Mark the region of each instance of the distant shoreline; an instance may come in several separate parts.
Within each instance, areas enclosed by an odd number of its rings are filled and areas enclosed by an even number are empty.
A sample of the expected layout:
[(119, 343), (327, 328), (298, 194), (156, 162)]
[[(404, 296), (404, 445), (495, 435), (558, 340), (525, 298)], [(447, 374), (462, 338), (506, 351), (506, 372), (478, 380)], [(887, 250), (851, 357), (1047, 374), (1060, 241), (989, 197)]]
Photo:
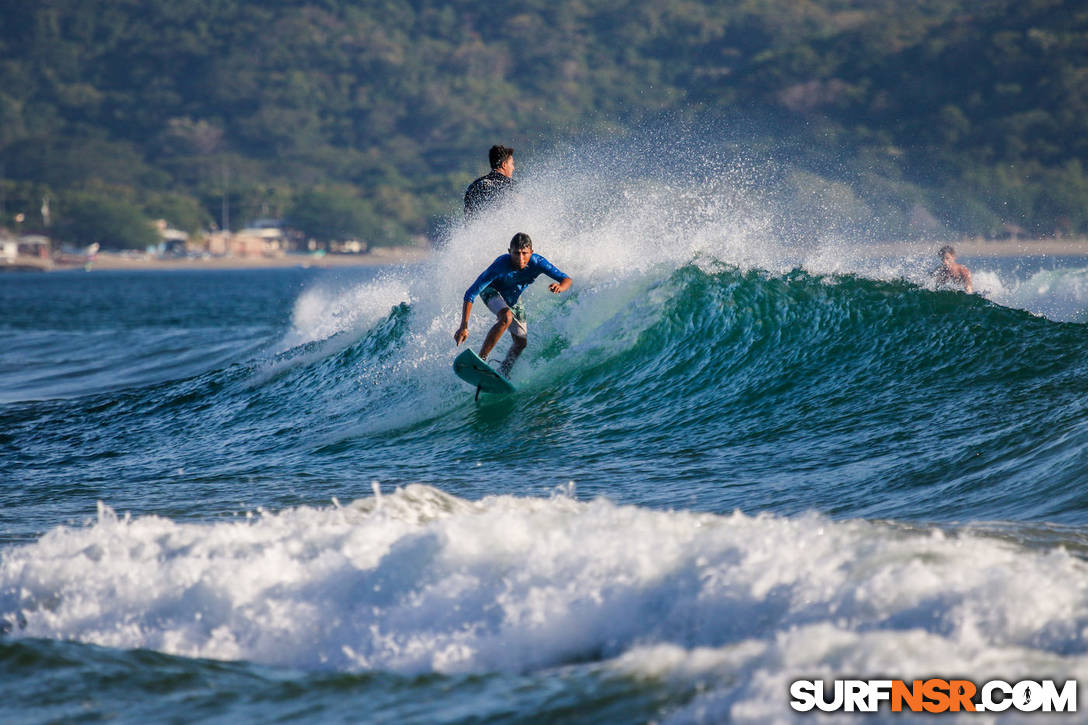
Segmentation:
[[(110, 252), (100, 252), (88, 265), (72, 257), (61, 261), (23, 256), (10, 263), (0, 263), (0, 271), (62, 271), (67, 270), (108, 271), (126, 270), (139, 271), (174, 270), (233, 270), (279, 268), (320, 268), (373, 266), (417, 263), (429, 258), (431, 250), (420, 247), (402, 248), (379, 248), (367, 254), (291, 254), (275, 257), (216, 257), (165, 259), (146, 256), (131, 256)], [(933, 255), (943, 244), (951, 243), (960, 259), (976, 259), (1022, 257), (1088, 257), (1088, 237), (1065, 240), (964, 240), (952, 242), (921, 242), (877, 243), (864, 247), (865, 255), (871, 257), (916, 257)]]
[(59, 261), (29, 257), (20, 257), (10, 264), (0, 264), (0, 270), (41, 271), (85, 270), (90, 272), (126, 270), (139, 271), (174, 270), (227, 270), (285, 268), (323, 268), (391, 265), (418, 262), (430, 256), (430, 250), (417, 247), (407, 248), (380, 248), (365, 254), (328, 254), (319, 256), (311, 254), (291, 254), (273, 257), (243, 257), (159, 258), (147, 256), (131, 256), (109, 252), (100, 252), (91, 260), (84, 262), (72, 257)]

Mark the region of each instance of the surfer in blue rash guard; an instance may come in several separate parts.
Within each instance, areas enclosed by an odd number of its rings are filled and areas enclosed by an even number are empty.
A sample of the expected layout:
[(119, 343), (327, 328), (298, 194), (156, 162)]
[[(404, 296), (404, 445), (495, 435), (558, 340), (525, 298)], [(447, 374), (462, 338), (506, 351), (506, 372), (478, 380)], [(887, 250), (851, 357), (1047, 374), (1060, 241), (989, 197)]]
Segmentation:
[(491, 311), (495, 313), (497, 320), (486, 336), (479, 353), (480, 358), (485, 360), (505, 331), (509, 328), (513, 343), (499, 369), (499, 373), (506, 377), (527, 344), (527, 328), (524, 309), (519, 300), (524, 290), (543, 273), (555, 281), (548, 287), (551, 292), (557, 294), (568, 290), (572, 284), (572, 279), (538, 254), (533, 253), (532, 241), (528, 234), (518, 232), (511, 240), (508, 253), (500, 256), (482, 273), (465, 292), (461, 325), (454, 334), (455, 345), (459, 346), (468, 337), (468, 323), (474, 300), (479, 295)]

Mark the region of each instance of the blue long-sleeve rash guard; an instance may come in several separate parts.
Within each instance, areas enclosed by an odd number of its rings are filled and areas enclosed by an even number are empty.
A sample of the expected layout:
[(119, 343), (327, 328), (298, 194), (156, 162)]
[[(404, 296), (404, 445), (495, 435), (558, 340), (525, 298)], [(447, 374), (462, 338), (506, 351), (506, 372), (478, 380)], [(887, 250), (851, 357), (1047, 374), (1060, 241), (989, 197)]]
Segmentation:
[(504, 254), (497, 258), (475, 281), (467, 290), (464, 297), (465, 302), (473, 302), (483, 289), (489, 285), (502, 296), (508, 305), (513, 306), (527, 287), (535, 281), (538, 276), (545, 274), (557, 282), (569, 277), (537, 253), (533, 253), (525, 269), (516, 269), (509, 254)]

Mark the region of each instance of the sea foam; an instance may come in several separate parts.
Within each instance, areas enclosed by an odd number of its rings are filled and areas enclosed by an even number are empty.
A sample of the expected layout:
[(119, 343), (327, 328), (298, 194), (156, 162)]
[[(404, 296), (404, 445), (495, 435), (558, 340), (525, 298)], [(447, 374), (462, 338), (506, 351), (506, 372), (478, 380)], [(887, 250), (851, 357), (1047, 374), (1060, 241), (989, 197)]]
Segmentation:
[(663, 679), (693, 689), (702, 712), (757, 719), (785, 714), (787, 685), (795, 678), (846, 676), (1011, 678), (1088, 676), (1088, 564), (1060, 547), (1031, 550), (989, 535), (858, 521), (834, 521), (813, 513), (796, 517), (703, 514), (617, 505), (605, 499), (583, 502), (561, 495), (544, 498), (493, 496), (471, 503), (418, 484), (388, 494), (336, 505), (252, 513), (217, 522), (181, 523), (157, 516), (116, 516), (105, 504), (87, 527), (56, 527), (33, 543), (0, 552), (0, 614), (10, 636), (66, 639), (119, 648), (147, 648), (167, 653), (320, 670), (426, 673), (532, 672), (585, 663), (625, 677)]

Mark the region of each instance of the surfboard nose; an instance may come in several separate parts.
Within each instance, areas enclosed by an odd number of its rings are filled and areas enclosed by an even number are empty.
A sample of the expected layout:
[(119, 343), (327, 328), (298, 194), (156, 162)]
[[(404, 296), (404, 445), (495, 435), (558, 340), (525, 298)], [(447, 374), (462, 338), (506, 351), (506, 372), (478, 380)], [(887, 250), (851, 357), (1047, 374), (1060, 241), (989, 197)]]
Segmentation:
[(466, 349), (453, 361), (453, 369), (456, 375), (463, 380), (477, 387), (477, 398), (480, 391), (491, 393), (508, 394), (515, 392), (516, 388), (505, 378), (492, 368), (471, 349)]

